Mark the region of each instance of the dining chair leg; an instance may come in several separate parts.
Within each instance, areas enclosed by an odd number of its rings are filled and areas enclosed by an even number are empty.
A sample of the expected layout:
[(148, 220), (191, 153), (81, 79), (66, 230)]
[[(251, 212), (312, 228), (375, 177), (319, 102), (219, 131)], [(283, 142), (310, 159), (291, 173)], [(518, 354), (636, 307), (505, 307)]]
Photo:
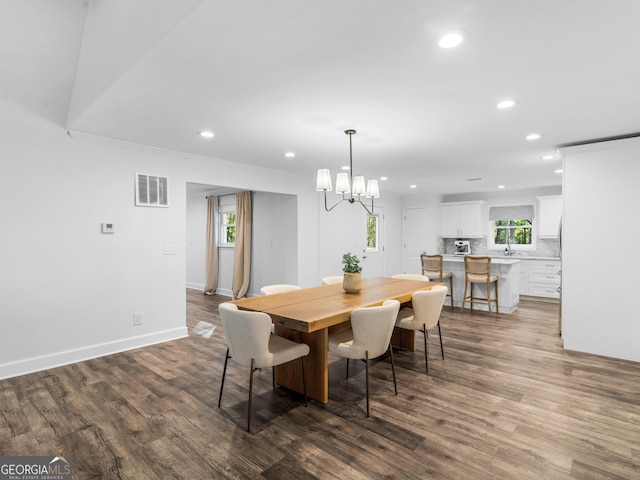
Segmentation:
[(490, 293), (491, 289), (491, 283), (488, 279), (487, 282), (487, 302), (489, 315), (491, 315), (492, 312), (491, 307), (491, 297)]
[(441, 331), (441, 327), (439, 321), (438, 322), (438, 326), (440, 342), (442, 358), (444, 360), (443, 342), (442, 334)]
[(229, 353), (229, 349), (228, 346), (226, 352), (225, 356), (225, 360), (223, 370), (222, 379), (220, 388), (218, 404), (218, 408), (219, 408), (221, 404), (221, 400), (223, 389), (225, 378), (228, 360), (230, 357)]
[(255, 363), (254, 359), (251, 359), (250, 373), (249, 390), (248, 408), (247, 417), (247, 432), (250, 432), (250, 428), (252, 408), (252, 397), (253, 377), (253, 373), (258, 369), (253, 367)]
[(495, 297), (496, 313), (499, 314), (499, 310), (498, 293), (498, 282), (496, 279), (495, 286)]
[(395, 371), (395, 366), (394, 362), (393, 349), (391, 345), (389, 345), (390, 357), (391, 358), (392, 374), (393, 378), (395, 395), (397, 395), (397, 387)]
[(302, 375), (303, 387), (304, 397), (305, 407), (307, 407), (307, 385), (305, 375), (305, 368), (304, 357), (300, 357), (302, 365)]
[(365, 352), (366, 378), (366, 415), (368, 419), (369, 417), (369, 364), (368, 351)]
[(449, 294), (451, 303), (451, 309), (453, 312), (454, 308), (454, 304), (453, 287), (453, 276), (450, 276), (449, 279), (450, 286), (450, 290)]
[(465, 282), (463, 292), (463, 299), (461, 304), (461, 308), (460, 312), (462, 313), (464, 309), (465, 304), (467, 300), (467, 281), (465, 277)]
[(427, 351), (428, 353), (427, 346), (427, 332), (426, 327), (423, 323), (423, 337), (424, 343), (425, 357), (426, 373), (428, 376), (428, 358)]
[(348, 379), (349, 373), (349, 358), (347, 358), (346, 361), (346, 374), (345, 379)]

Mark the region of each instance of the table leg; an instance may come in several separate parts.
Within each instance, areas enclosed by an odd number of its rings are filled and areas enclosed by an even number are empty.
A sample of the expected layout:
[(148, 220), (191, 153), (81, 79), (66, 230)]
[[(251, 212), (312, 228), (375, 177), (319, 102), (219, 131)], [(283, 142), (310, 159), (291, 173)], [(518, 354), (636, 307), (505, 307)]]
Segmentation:
[[(301, 343), (306, 343), (310, 348), (310, 353), (305, 359), (305, 374), (307, 382), (307, 396), (324, 404), (328, 403), (328, 328), (309, 333), (295, 331), (275, 324), (275, 333), (283, 337)], [(300, 370), (300, 362), (291, 362), (275, 368), (275, 379), (276, 383), (302, 394), (303, 393), (302, 376)]]
[(391, 345), (405, 350), (416, 351), (416, 346), (415, 338), (416, 336), (415, 331), (394, 327), (394, 331), (392, 335), (391, 341)]

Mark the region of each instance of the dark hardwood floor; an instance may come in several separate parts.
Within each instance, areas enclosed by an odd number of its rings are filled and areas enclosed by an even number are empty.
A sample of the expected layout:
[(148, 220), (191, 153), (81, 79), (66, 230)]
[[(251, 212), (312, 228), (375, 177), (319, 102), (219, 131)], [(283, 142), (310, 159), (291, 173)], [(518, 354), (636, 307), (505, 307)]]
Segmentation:
[(441, 318), (446, 360), (440, 358), (437, 334), (429, 337), (430, 376), (425, 375), (421, 340), (418, 352), (398, 351), (395, 356), (398, 379), (398, 396), (394, 396), (388, 357), (372, 364), (371, 418), (365, 416), (364, 365), (353, 361), (349, 379), (344, 380), (344, 359), (330, 364), (330, 401), (326, 406), (312, 400), (305, 409), (299, 397), (279, 387), (272, 390), (270, 370), (256, 373), (252, 434), (245, 431), (249, 372), (230, 362), (221, 409), (216, 408), (225, 348), (216, 305), (227, 298), (187, 290), (187, 320), (190, 331), (200, 319), (218, 326), (211, 339), (196, 336), (11, 379), (0, 381), (0, 455), (64, 455), (73, 457), (74, 479), (217, 479), (221, 478), (318, 479), (625, 479), (640, 478), (640, 364), (562, 350), (557, 330), (558, 304), (522, 301), (516, 314), (491, 317), (484, 313), (452, 313), (445, 307)]

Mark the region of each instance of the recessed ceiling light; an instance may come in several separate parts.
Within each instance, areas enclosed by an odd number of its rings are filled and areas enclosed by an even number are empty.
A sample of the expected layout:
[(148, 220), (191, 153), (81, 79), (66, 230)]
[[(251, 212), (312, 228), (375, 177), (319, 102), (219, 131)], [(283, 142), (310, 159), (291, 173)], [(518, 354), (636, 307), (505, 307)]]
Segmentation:
[(496, 188), (500, 189), (504, 189), (505, 187), (505, 185), (498, 185), (498, 187)]
[(293, 152), (287, 152), (283, 155), (285, 155), (285, 157), (291, 158), (295, 157), (295, 153)]
[(351, 168), (348, 166), (342, 166), (341, 169), (345, 171), (347, 171)]
[(197, 133), (202, 137), (206, 138), (210, 138), (214, 137), (214, 133), (210, 131), (201, 131)]
[(384, 176), (379, 178), (381, 179), (379, 180), (383, 181), (387, 181), (388, 179), (388, 177)]
[(439, 39), (438, 43), (441, 48), (453, 48), (459, 45), (463, 42), (464, 38), (463, 34), (459, 32), (451, 32), (446, 34)]
[(526, 136), (527, 141), (528, 140), (536, 140), (541, 138), (541, 135), (537, 133), (532, 133)]
[(507, 99), (500, 102), (495, 106), (500, 109), (506, 109), (510, 108), (514, 106), (516, 102), (513, 100)]
[(417, 188), (417, 185), (410, 185), (410, 187), (408, 188), (415, 189)]
[(563, 170), (561, 169), (556, 169), (554, 173), (558, 174), (563, 173)]
[(541, 158), (544, 160), (550, 160), (554, 159), (554, 155), (548, 154), (550, 155), (546, 155)]

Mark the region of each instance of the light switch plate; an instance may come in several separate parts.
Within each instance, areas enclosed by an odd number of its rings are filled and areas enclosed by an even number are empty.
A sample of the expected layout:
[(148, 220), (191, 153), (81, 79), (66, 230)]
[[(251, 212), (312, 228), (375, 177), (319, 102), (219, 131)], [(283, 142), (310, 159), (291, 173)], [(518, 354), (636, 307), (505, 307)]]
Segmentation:
[(163, 247), (163, 254), (166, 255), (176, 255), (177, 251), (176, 250), (176, 245), (172, 244), (165, 244)]

